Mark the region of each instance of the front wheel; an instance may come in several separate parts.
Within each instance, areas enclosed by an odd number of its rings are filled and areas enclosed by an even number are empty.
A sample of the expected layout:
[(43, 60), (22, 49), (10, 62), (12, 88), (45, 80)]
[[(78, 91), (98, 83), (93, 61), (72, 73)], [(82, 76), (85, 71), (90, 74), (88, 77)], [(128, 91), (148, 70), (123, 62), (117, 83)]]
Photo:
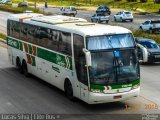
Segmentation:
[(107, 19), (106, 23), (108, 24), (109, 21)]
[(68, 98), (72, 101), (76, 100), (75, 99), (73, 95), (73, 89), (70, 81), (68, 80), (66, 81), (65, 82), (64, 88), (65, 90), (65, 94), (67, 97)]

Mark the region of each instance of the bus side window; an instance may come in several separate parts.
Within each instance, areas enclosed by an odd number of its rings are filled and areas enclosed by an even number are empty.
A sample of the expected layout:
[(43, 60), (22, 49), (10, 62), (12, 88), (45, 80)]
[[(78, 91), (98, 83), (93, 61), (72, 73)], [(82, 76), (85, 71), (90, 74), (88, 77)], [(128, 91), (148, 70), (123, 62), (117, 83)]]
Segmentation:
[(59, 31), (54, 30), (50, 30), (50, 39), (49, 39), (47, 47), (52, 50), (57, 51), (58, 51), (58, 41)]
[(27, 37), (27, 42), (29, 42), (33, 43), (34, 37), (35, 29), (33, 25), (29, 25), (27, 26), (28, 30), (27, 34), (28, 32)]
[(17, 21), (12, 21), (12, 25), (13, 33), (13, 37), (18, 38), (19, 38), (20, 34), (20, 23), (16, 22)]
[(60, 46), (59, 50), (61, 51), (59, 52), (62, 52), (68, 55), (72, 55), (71, 44), (71, 34), (66, 32), (61, 32), (60, 40), (61, 39), (59, 42)]
[(9, 19), (7, 22), (7, 35), (10, 36), (10, 31), (11, 33), (10, 27), (11, 21)]
[(87, 82), (87, 70), (85, 66), (86, 64), (85, 60), (85, 56), (83, 52), (84, 44), (84, 37), (80, 36), (81, 35), (74, 34), (73, 36), (74, 52), (75, 65), (76, 69), (77, 77), (79, 81), (85, 84), (89, 84)]
[(38, 42), (40, 46), (47, 47), (48, 42), (49, 38), (48, 36), (49, 32), (48, 34), (48, 28), (40, 27), (37, 29), (36, 28), (36, 32), (35, 35), (36, 33), (36, 38), (38, 38)]
[(27, 24), (21, 23), (20, 28), (20, 39), (26, 41), (27, 39), (27, 34), (28, 30), (27, 32), (28, 28), (27, 30)]

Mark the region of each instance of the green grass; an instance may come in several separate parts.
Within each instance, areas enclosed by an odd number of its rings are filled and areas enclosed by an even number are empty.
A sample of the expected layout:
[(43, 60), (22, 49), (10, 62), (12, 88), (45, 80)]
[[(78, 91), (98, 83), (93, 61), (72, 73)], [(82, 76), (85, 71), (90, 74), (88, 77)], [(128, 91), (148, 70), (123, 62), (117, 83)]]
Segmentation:
[(0, 5), (0, 9), (4, 9), (6, 11), (17, 12), (21, 12), (26, 10), (30, 10), (36, 13), (40, 13), (40, 10), (38, 9), (27, 7), (13, 7), (10, 5), (2, 5), (1, 7)]
[(140, 30), (134, 30), (133, 33), (135, 37), (144, 37), (149, 38), (155, 40), (159, 45), (160, 43), (160, 34), (150, 34)]
[(0, 38), (7, 40), (6, 39), (6, 35), (1, 33), (0, 34)]

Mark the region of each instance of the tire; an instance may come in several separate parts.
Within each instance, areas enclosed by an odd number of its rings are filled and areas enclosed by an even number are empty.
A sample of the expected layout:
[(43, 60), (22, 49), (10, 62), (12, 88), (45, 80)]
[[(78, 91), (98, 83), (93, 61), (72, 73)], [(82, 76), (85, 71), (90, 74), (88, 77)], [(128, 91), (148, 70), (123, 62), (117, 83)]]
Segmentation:
[(116, 18), (114, 16), (114, 21), (117, 22)]
[(107, 19), (106, 23), (108, 24), (109, 21)]
[(23, 73), (23, 71), (20, 59), (18, 58), (20, 57), (17, 57), (16, 62), (16, 67), (20, 73)]
[(149, 31), (150, 34), (154, 33), (153, 32), (152, 28), (150, 28)]
[(130, 22), (133, 22), (133, 19), (131, 19)]
[(141, 30), (143, 30), (141, 25), (139, 28)]
[(23, 60), (22, 65), (23, 72), (26, 77), (29, 77), (29, 74), (27, 64), (25, 60)]
[(92, 18), (91, 21), (92, 22), (93, 22)]
[(69, 100), (74, 101), (75, 99), (73, 95), (73, 90), (71, 82), (68, 80), (66, 80), (64, 86), (65, 94)]
[(120, 17), (122, 23), (123, 22), (125, 21), (121, 18)]

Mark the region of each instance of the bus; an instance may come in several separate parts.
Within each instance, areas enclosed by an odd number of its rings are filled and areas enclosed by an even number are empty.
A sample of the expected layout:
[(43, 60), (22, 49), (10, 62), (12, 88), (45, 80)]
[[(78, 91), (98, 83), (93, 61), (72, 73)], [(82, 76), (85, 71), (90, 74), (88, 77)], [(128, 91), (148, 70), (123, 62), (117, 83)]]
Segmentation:
[(47, 16), (39, 14), (33, 13), (27, 14), (14, 14), (9, 16), (7, 22), (7, 43), (9, 58), (10, 62), (17, 67), (18, 70), (26, 76), (32, 74), (51, 84), (64, 91), (67, 97), (72, 100), (75, 98), (78, 98), (85, 102), (89, 104), (94, 104), (112, 102), (117, 101), (121, 101), (136, 97), (139, 95), (140, 89), (140, 70), (138, 58), (137, 53), (137, 49), (135, 41), (131, 31), (123, 27), (106, 25), (88, 22), (84, 19), (59, 15), (51, 16)]

